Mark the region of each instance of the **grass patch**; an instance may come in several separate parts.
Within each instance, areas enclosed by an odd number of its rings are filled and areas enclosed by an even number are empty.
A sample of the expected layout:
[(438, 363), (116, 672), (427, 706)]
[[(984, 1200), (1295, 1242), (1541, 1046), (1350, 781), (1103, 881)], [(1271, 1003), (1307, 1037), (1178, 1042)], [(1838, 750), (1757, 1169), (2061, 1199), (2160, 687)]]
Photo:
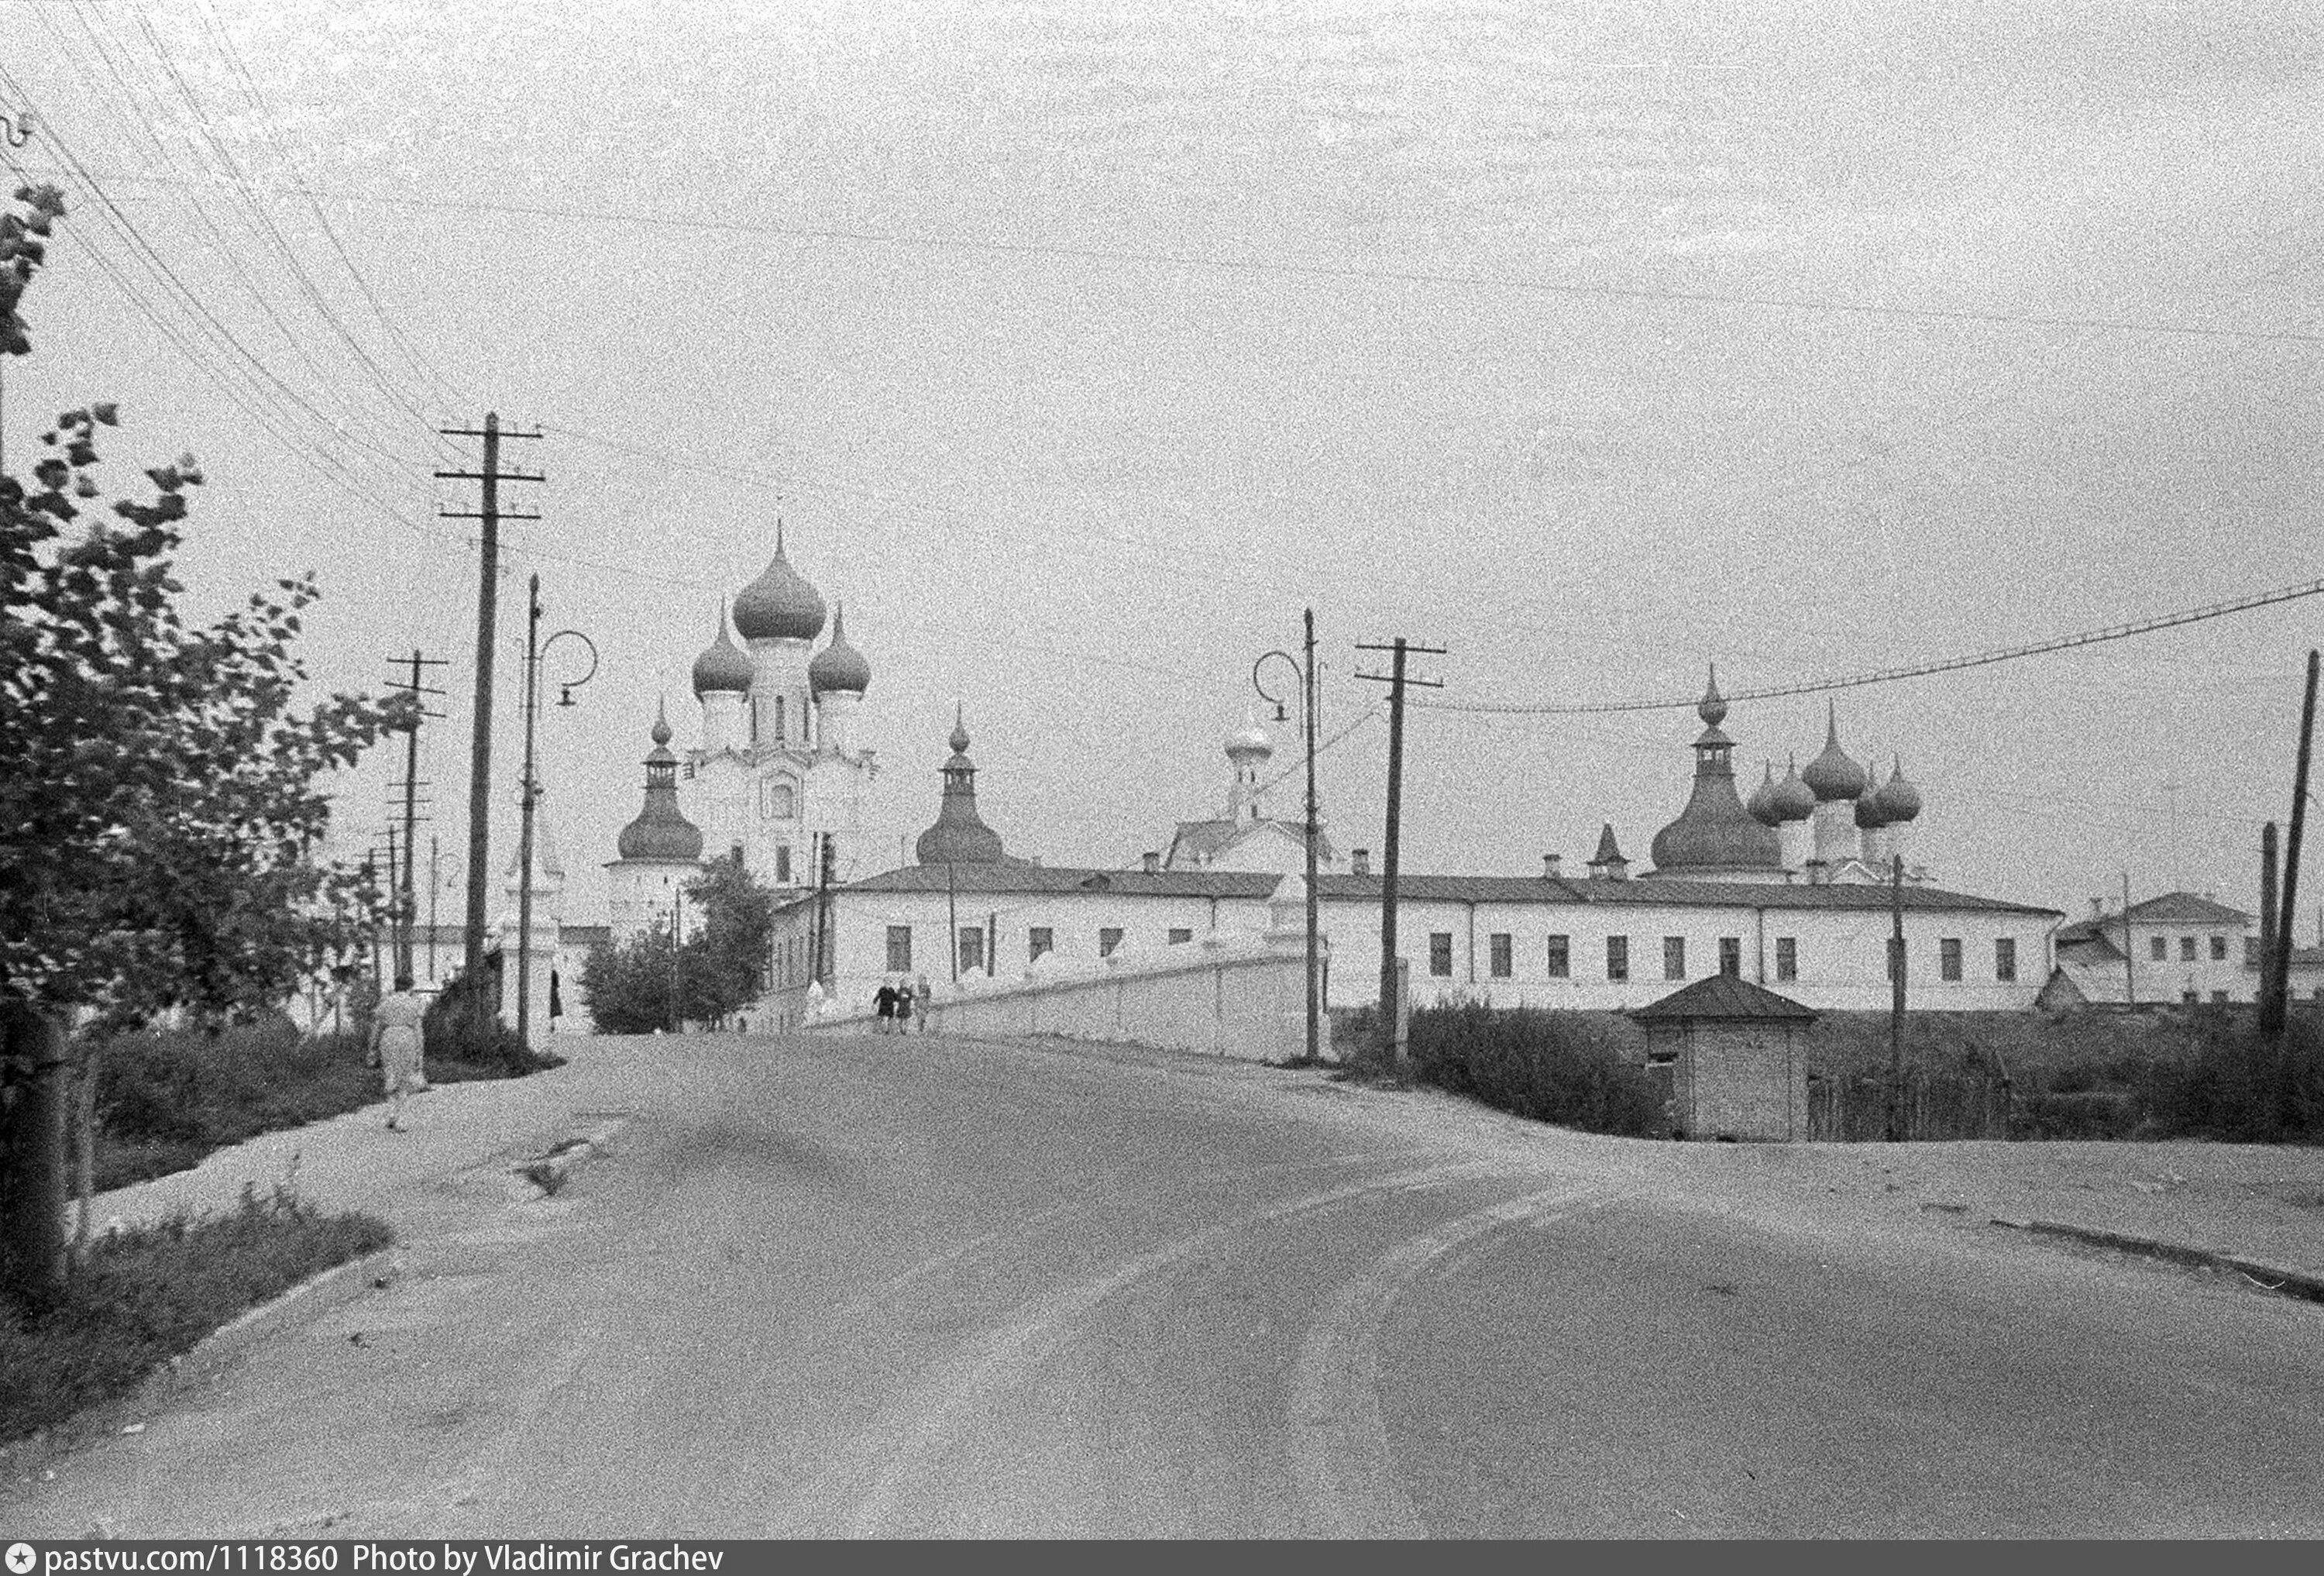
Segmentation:
[[(366, 1043), (358, 1034), (303, 1037), (286, 1018), (251, 1026), (124, 1034), (106, 1042), (99, 1063), (93, 1187), (97, 1194), (191, 1167), (213, 1151), (271, 1132), (307, 1125), (377, 1103), (383, 1099), (381, 1072), (366, 1064)], [(564, 1064), (554, 1054), (528, 1053), (497, 1018), (475, 1013), (456, 996), (441, 1014), (432, 1003), (427, 1025), (426, 1074), (431, 1083), (447, 1083), (519, 1076)]]
[(264, 1197), (246, 1185), (238, 1208), (225, 1216), (178, 1217), (98, 1240), (55, 1305), (32, 1312), (0, 1303), (0, 1442), (17, 1439), (123, 1393), (232, 1319), (325, 1269), (389, 1245), (392, 1232), (383, 1221), (364, 1214), (324, 1215), (281, 1186)]
[[(1533, 1009), (1498, 1009), (1469, 1003), (1417, 1009), (1410, 1014), (1408, 1049), (1413, 1078), (1525, 1118), (1597, 1132), (1639, 1137), (1656, 1131), (1664, 1100), (1643, 1069), (1643, 1053), (1632, 1054), (1633, 1027), (1611, 1015)], [(1366, 1009), (1334, 1018), (1334, 1043), (1348, 1051), (1348, 1076), (1359, 1081), (1393, 1079), (1376, 1048), (1377, 1018)]]

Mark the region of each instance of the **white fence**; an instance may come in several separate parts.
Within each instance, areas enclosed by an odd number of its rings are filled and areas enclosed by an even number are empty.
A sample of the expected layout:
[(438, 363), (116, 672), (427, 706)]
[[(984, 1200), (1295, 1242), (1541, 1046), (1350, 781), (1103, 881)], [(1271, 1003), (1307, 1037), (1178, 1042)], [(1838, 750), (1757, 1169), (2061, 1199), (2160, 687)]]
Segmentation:
[[(1051, 1035), (1103, 1042), (1132, 1043), (1257, 1061), (1279, 1062), (1304, 1056), (1306, 1047), (1305, 934), (1303, 927), (1284, 929), (1279, 926), (1263, 935), (1224, 933), (1157, 950), (1120, 952), (1106, 959), (1076, 963), (1047, 955), (1014, 981), (973, 976), (958, 987), (939, 989), (926, 1009), (927, 1032), (1010, 1037)], [(853, 1003), (812, 1016), (807, 1028), (862, 1028), (874, 1014)], [(1328, 1018), (1321, 1027), (1321, 1055), (1332, 1059)]]

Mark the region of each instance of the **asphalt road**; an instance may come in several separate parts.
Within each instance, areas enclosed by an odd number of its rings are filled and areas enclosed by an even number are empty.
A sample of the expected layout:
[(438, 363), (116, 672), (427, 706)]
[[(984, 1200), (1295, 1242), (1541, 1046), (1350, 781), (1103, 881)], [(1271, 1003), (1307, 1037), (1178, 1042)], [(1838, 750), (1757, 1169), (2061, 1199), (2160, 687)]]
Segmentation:
[(1873, 1218), (1840, 1201), (1714, 1184), (1700, 1151), (1415, 1114), (1354, 1091), (1154, 1054), (1087, 1055), (941, 1040), (723, 1038), (653, 1045), (669, 1075), (632, 1083), (614, 1149), (552, 1198), (513, 1203), (481, 1175), (451, 1185), (400, 1250), (387, 1286), (317, 1300), (172, 1396), (143, 1433), (64, 1458), (54, 1480), (0, 1496), (8, 1535), (482, 1536), (1147, 1535), (1262, 1536), (2324, 1535), (2324, 1309), (1994, 1234)]

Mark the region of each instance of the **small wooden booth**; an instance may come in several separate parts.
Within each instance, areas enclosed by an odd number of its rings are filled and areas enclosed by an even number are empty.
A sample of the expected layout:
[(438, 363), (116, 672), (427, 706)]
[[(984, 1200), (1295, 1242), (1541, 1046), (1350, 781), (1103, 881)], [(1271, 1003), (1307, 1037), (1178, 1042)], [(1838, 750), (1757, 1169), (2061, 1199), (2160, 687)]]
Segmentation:
[(1646, 1031), (1648, 1071), (1667, 1083), (1671, 1136), (1681, 1138), (1771, 1141), (1800, 1140), (1808, 1135), (1806, 1032), (1819, 1015), (1801, 1003), (1723, 972), (1694, 982), (1630, 1014)]

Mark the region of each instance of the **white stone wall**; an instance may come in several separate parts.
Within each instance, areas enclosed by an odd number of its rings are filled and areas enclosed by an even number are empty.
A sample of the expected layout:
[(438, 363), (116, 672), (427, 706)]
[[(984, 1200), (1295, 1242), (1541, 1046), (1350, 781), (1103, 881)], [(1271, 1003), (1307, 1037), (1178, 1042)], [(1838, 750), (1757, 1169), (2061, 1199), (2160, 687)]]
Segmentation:
[[(927, 1032), (1016, 1037), (1047, 1035), (1104, 1042), (1132, 1043), (1250, 1060), (1280, 1061), (1305, 1055), (1304, 931), (1245, 936), (1214, 935), (1162, 952), (1121, 953), (1103, 961), (1049, 957), (1013, 980), (979, 978), (934, 988)], [(806, 1027), (862, 1028), (875, 1018), (868, 1001), (844, 1000), (842, 1007)], [(1324, 1055), (1332, 1055), (1325, 1024)]]

